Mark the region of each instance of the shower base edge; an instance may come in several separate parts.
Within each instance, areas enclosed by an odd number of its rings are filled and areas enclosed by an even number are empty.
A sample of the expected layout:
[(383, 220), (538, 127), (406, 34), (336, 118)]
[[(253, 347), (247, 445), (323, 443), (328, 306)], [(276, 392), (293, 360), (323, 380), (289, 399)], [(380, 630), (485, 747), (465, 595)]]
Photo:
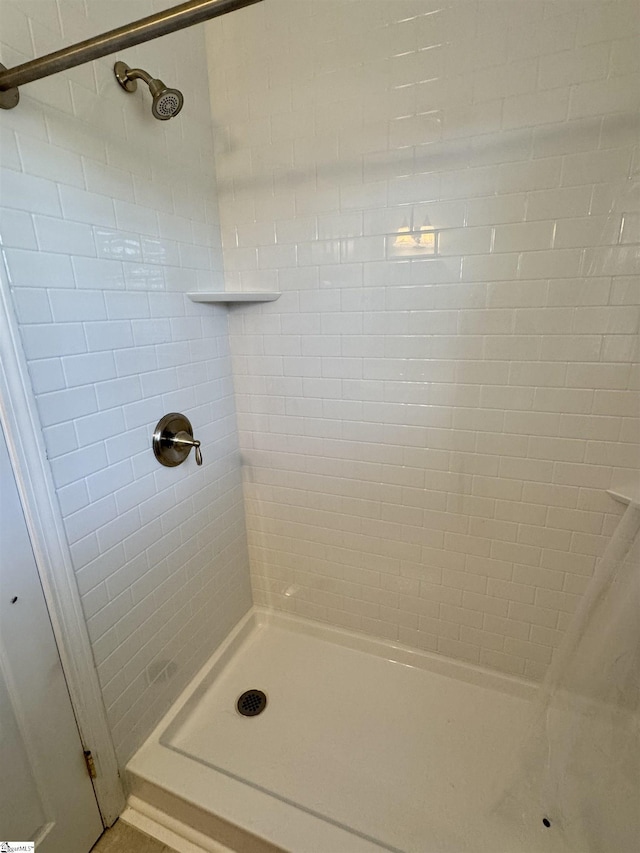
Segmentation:
[(229, 848), (196, 830), (182, 821), (155, 807), (138, 797), (129, 796), (125, 810), (120, 816), (120, 820), (171, 848), (179, 853), (236, 853)]

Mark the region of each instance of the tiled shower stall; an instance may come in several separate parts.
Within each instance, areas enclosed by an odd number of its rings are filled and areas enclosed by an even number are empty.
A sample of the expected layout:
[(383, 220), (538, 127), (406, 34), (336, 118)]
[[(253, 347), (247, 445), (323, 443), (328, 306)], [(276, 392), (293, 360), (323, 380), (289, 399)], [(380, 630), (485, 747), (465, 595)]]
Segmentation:
[(604, 491), (640, 464), (638, 372), (640, 195), (638, 56), (640, 17), (637, 4), (587, 2), (268, 2), (209, 28), (208, 41), (224, 263), (227, 287), (282, 289), (280, 300), (260, 310), (232, 310), (230, 328), (254, 598), (258, 602), (515, 674), (541, 677), (622, 511)]
[[(225, 18), (125, 51), (118, 58), (143, 66), (185, 92), (185, 108), (174, 121), (154, 122), (142, 91), (126, 97), (112, 78), (113, 56), (24, 87), (20, 108), (0, 115), (3, 257), (117, 751), (123, 765), (241, 615), (255, 602), (526, 677), (541, 678), (623, 509), (606, 492), (639, 465), (638, 349), (640, 208), (638, 7), (634, 2), (581, 0), (267, 0)], [(0, 61), (10, 66), (171, 5), (168, 1), (0, 0)], [(168, 411), (185, 411), (203, 445), (204, 466), (160, 469), (149, 447), (154, 425)], [(278, 302), (228, 308), (189, 302), (186, 291), (281, 290)]]

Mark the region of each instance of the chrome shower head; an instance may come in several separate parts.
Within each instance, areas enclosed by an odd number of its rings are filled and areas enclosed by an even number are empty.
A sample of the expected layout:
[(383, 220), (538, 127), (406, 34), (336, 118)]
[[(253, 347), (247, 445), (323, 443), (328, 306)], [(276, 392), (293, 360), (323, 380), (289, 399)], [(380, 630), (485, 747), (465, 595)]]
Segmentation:
[(132, 92), (137, 89), (137, 79), (142, 79), (148, 86), (153, 99), (152, 104), (152, 115), (159, 120), (167, 120), (178, 114), (182, 108), (184, 101), (182, 93), (176, 89), (169, 88), (160, 80), (152, 77), (146, 72), (141, 69), (132, 69), (123, 62), (117, 62), (114, 67), (114, 72), (117, 80), (126, 91)]

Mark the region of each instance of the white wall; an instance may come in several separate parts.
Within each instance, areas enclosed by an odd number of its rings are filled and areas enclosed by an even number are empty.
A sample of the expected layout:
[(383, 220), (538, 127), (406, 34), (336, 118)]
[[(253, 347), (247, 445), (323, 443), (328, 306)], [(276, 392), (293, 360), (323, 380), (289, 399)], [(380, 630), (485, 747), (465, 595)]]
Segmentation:
[[(135, 96), (123, 93), (112, 75), (114, 56), (23, 87), (18, 108), (0, 114), (1, 151), (0, 228), (3, 255), (100, 678), (119, 758), (123, 763), (251, 602), (226, 313), (225, 309), (191, 304), (184, 292), (222, 286), (221, 256), (203, 30), (200, 26), (124, 52), (119, 57), (184, 91), (185, 107), (177, 119), (163, 123), (152, 118), (148, 88), (141, 83)], [(8, 67), (164, 8), (172, 3), (79, 1), (2, 3), (0, 7), (0, 60)], [(186, 412), (203, 447), (204, 466), (197, 469), (193, 455), (178, 469), (161, 468), (151, 451), (151, 435), (158, 419), (170, 410)]]
[[(255, 599), (271, 605), (515, 673), (538, 677), (545, 669), (621, 511), (604, 490), (638, 463), (638, 375), (632, 367), (638, 332), (639, 184), (638, 129), (640, 16), (636, 2), (361, 0), (270, 0), (207, 26), (226, 286), (280, 288), (284, 293), (276, 304), (232, 313), (231, 334)], [(398, 229), (426, 225), (439, 230), (436, 258), (394, 249)]]

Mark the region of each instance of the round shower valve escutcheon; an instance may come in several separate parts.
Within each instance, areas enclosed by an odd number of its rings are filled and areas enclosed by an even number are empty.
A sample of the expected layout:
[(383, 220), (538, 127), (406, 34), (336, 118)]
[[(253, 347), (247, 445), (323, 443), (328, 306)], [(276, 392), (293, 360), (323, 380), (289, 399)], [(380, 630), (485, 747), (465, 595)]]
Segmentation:
[(155, 457), (163, 465), (167, 467), (175, 467), (185, 461), (193, 447), (195, 448), (196, 464), (202, 465), (202, 456), (199, 440), (194, 439), (192, 425), (186, 416), (180, 413), (170, 413), (162, 417), (156, 426), (153, 436), (152, 445)]

